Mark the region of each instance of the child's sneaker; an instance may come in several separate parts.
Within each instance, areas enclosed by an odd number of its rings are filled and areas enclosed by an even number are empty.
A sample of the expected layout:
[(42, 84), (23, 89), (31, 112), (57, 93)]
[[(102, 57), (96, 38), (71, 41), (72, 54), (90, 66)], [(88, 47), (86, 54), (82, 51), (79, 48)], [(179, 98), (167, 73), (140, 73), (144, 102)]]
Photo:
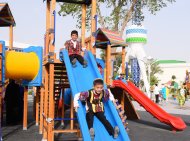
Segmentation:
[(115, 127), (114, 128), (114, 136), (113, 134), (115, 140), (118, 136), (119, 132), (119, 128), (117, 126)]
[(87, 61), (84, 60), (83, 67), (84, 68), (88, 67), (87, 66)]
[(76, 63), (77, 61), (75, 57), (72, 62), (71, 62), (73, 67), (76, 67)]
[(89, 130), (92, 141), (94, 141), (94, 139), (95, 133), (93, 128), (90, 128), (90, 132)]

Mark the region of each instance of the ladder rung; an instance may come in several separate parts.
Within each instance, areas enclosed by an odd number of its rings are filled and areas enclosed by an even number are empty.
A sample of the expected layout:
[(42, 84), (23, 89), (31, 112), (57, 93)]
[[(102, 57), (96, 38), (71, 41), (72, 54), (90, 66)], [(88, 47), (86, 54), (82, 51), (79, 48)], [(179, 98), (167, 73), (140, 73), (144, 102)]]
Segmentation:
[(121, 105), (117, 105), (117, 109), (120, 109), (122, 106)]
[(123, 110), (118, 114), (121, 116), (126, 112)]
[(125, 122), (127, 118), (125, 115), (122, 119), (122, 122)]

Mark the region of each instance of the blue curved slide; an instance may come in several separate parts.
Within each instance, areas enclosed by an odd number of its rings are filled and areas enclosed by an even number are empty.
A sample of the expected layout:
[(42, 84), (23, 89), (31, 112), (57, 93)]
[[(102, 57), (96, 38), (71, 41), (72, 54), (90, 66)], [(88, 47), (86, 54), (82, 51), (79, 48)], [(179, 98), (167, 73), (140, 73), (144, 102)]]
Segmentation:
[[(101, 75), (97, 67), (97, 65), (94, 57), (91, 52), (85, 52), (85, 56), (84, 57), (87, 61), (88, 62), (88, 66), (87, 68), (83, 68), (77, 61), (77, 67), (73, 68), (71, 65), (68, 54), (67, 50), (61, 50), (60, 55), (60, 60), (64, 63), (65, 63), (66, 68), (72, 93), (73, 98), (75, 94), (82, 91), (86, 91), (92, 88), (93, 86), (93, 80), (96, 78), (101, 78)], [(108, 133), (101, 122), (95, 117), (94, 118), (94, 123), (93, 127), (95, 130), (95, 141), (130, 141), (130, 140), (126, 131), (125, 130), (121, 120), (113, 103), (109, 100), (109, 101), (105, 103), (105, 115), (110, 122), (112, 126), (118, 126), (120, 130), (120, 133), (117, 139), (113, 139), (113, 137), (108, 134)], [(78, 109), (77, 116), (81, 131), (82, 131), (83, 140), (86, 141), (91, 141), (91, 140), (86, 120), (86, 113), (85, 106), (80, 102), (79, 101), (79, 105), (80, 107)]]

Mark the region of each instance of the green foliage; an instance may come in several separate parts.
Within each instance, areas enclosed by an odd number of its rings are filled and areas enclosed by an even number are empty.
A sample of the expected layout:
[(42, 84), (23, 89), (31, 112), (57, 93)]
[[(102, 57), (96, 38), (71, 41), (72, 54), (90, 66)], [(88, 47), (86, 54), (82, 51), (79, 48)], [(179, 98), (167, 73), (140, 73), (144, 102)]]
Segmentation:
[(33, 90), (29, 90), (28, 93), (28, 95), (32, 95), (33, 94)]
[[(97, 0), (97, 8), (98, 22), (104, 29), (105, 27), (111, 30), (118, 31), (122, 34), (127, 24), (131, 19), (134, 24), (141, 24), (141, 23), (144, 19), (143, 11), (145, 8), (149, 10), (151, 14), (156, 14), (156, 12), (165, 7), (166, 7), (168, 3), (172, 3), (176, 1), (174, 0), (142, 0), (144, 1), (136, 0)], [(81, 13), (82, 15), (81, 5), (64, 3), (60, 3), (60, 8), (61, 8), (59, 12), (60, 15), (65, 16), (70, 15), (77, 19), (77, 27), (81, 28)], [(91, 11), (90, 12), (91, 6), (90, 6), (88, 7), (87, 8), (87, 20), (86, 24), (88, 28), (90, 27), (90, 23)], [(105, 10), (106, 8), (106, 12), (104, 12)]]
[(115, 58), (114, 65), (114, 78), (120, 74), (116, 73), (118, 72), (119, 68), (122, 63), (122, 57), (119, 55), (118, 54)]
[(152, 64), (151, 67), (150, 80), (150, 84), (151, 86), (154, 85), (159, 82), (159, 80), (157, 76), (156, 75), (156, 74), (160, 74), (163, 73), (163, 72), (159, 65), (156, 61), (157, 60), (153, 60), (150, 64)]

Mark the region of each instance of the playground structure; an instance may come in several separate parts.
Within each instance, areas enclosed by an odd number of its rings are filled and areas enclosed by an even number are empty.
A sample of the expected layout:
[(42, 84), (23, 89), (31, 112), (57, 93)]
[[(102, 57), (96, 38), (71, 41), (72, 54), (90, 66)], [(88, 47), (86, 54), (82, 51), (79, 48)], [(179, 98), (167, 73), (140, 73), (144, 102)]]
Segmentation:
[[(106, 54), (104, 79), (107, 85), (112, 85), (111, 72), (112, 68), (111, 63), (111, 55), (115, 55), (115, 52), (111, 52), (111, 48), (118, 47), (122, 47), (122, 58), (122, 72), (125, 72), (125, 48), (127, 45), (117, 33), (104, 29), (98, 29), (96, 32), (96, 22), (95, 18), (96, 14), (96, 0), (82, 0), (80, 1), (72, 0), (68, 3), (82, 4), (82, 46), (86, 46), (87, 50), (84, 55), (84, 57), (88, 62), (88, 68), (83, 68), (77, 61), (77, 67), (73, 69), (70, 63), (67, 50), (60, 50), (60, 60), (56, 59), (56, 55), (54, 51), (55, 45), (55, 25), (56, 21), (55, 17), (56, 13), (55, 9), (56, 7), (56, 2), (68, 2), (67, 0), (46, 0), (46, 31), (44, 41), (45, 43), (43, 57), (42, 59), (42, 47), (30, 47), (26, 49), (23, 49), (23, 52), (19, 52), (12, 51), (12, 47), (9, 47), (9, 51), (5, 51), (5, 46), (3, 42), (0, 43), (2, 47), (2, 82), (2, 89), (4, 86), (4, 81), (9, 78), (16, 79), (23, 79), (22, 84), (25, 86), (31, 86), (37, 87), (36, 92), (36, 125), (39, 125), (39, 133), (43, 134), (43, 140), (53, 141), (55, 133), (76, 133), (80, 137), (82, 133), (83, 140), (87, 141), (91, 140), (85, 118), (85, 111), (84, 107), (81, 103), (77, 113), (76, 112), (77, 118), (75, 117), (72, 99), (76, 93), (92, 88), (92, 83), (95, 78), (100, 78), (102, 77), (97, 67), (96, 61), (94, 57), (96, 53), (96, 48), (105, 49)], [(161, 110), (153, 103), (136, 87), (128, 81), (128, 85), (124, 84), (119, 81), (113, 81), (113, 85), (117, 87), (110, 89), (118, 100), (115, 105), (110, 101), (105, 104), (105, 112), (106, 116), (113, 126), (117, 125), (120, 130), (120, 135), (116, 140), (130, 140), (125, 129), (126, 114), (130, 119), (140, 119), (134, 108), (129, 97), (129, 94), (142, 105), (144, 106), (146, 110), (161, 121), (170, 125), (176, 130), (182, 130), (186, 127), (184, 123), (180, 118), (176, 118), (166, 113), (162, 114), (163, 110)], [(64, 94), (62, 96), (63, 104), (60, 115), (58, 111), (58, 101), (62, 90), (70, 88), (72, 92), (70, 106), (70, 117), (65, 119)], [(99, 135), (95, 137), (95, 141), (108, 140), (115, 140), (110, 137), (101, 123), (95, 118), (94, 123), (95, 132)], [(85, 39), (86, 7), (91, 4), (92, 7), (91, 36)], [(27, 130), (27, 88), (25, 87), (24, 102), (24, 110), (23, 129)], [(65, 120), (70, 120), (70, 125), (69, 129), (58, 129), (54, 126), (59, 120), (63, 125)], [(22, 66), (28, 64), (25, 69), (21, 70)], [(10, 37), (14, 36), (12, 31), (11, 31)], [(74, 122), (78, 119), (78, 125)], [(16, 66), (13, 69), (10, 65)], [(13, 37), (9, 39), (12, 42)], [(142, 95), (142, 97), (137, 97), (138, 95)], [(163, 118), (166, 114), (168, 117)], [(11, 24), (8, 26), (12, 26), (15, 24)], [(114, 36), (116, 40), (112, 40)], [(121, 102), (121, 106), (117, 104)], [(161, 114), (162, 118), (158, 118)], [(145, 106), (147, 102), (148, 106)], [(119, 115), (117, 110), (119, 110)], [(10, 46), (12, 46), (11, 42)]]
[(42, 47), (36, 47), (32, 46), (21, 50), (23, 52), (17, 52), (13, 50), (13, 26), (15, 26), (15, 22), (10, 10), (8, 4), (4, 3), (6, 4), (0, 4), (1, 9), (0, 14), (1, 12), (0, 22), (0, 26), (3, 27), (9, 27), (10, 29), (10, 40), (9, 47), (7, 48), (5, 47), (5, 43), (4, 41), (0, 41), (1, 62), (1, 81), (0, 79), (1, 85), (1, 93), (0, 97), (1, 105), (1, 116), (2, 114), (2, 101), (4, 96), (5, 88), (7, 84), (7, 79), (12, 79), (21, 81), (22, 85), (25, 86), (24, 95), (24, 114), (23, 125), (23, 129), (27, 129), (27, 94), (28, 96), (27, 90), (27, 86), (41, 86), (42, 84)]

